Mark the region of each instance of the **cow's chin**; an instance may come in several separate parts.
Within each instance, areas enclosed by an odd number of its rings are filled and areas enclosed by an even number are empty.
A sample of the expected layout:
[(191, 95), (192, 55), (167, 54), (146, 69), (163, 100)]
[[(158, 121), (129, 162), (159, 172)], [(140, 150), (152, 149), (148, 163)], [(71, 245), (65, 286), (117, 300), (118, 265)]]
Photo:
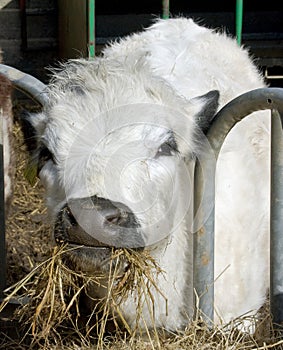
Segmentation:
[(111, 263), (113, 266), (112, 255), (112, 247), (97, 247), (81, 245), (76, 244), (67, 242), (66, 241), (65, 246), (67, 259), (75, 266), (76, 270), (79, 270), (84, 273), (88, 273), (92, 274), (101, 273), (108, 274), (111, 268)]
[(72, 228), (67, 228), (61, 225), (55, 225), (54, 234), (55, 241), (58, 246), (63, 246), (66, 251), (66, 256), (69, 261), (78, 269), (78, 268), (83, 272), (89, 273), (100, 272), (105, 272), (109, 271), (110, 267), (110, 263), (112, 254), (115, 248), (107, 245), (103, 244), (90, 236), (82, 230), (80, 229), (78, 235), (73, 233), (79, 231)]

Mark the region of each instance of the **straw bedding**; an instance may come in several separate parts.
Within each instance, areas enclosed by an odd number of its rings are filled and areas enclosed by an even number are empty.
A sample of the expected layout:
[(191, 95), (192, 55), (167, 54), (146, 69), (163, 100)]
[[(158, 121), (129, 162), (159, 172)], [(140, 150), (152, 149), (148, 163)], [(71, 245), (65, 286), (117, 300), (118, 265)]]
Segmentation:
[[(282, 333), (273, 329), (268, 312), (262, 312), (254, 336), (238, 331), (237, 325), (209, 328), (202, 321), (201, 314), (182, 332), (174, 334), (155, 329), (153, 320), (151, 331), (147, 330), (142, 336), (140, 330), (143, 320), (141, 311), (145, 306), (154, 318), (154, 302), (151, 291), (156, 289), (155, 280), (156, 275), (162, 273), (158, 265), (146, 250), (142, 252), (123, 249), (112, 249), (108, 274), (89, 275), (73, 269), (68, 259), (69, 250), (77, 247), (54, 247), (46, 210), (44, 203), (44, 192), (39, 183), (32, 187), (23, 176), (27, 161), (27, 155), (17, 117), (19, 110), (17, 105), (14, 130), (17, 165), (14, 197), (7, 224), (7, 280), (9, 288), (6, 293), (7, 297), (0, 307), (4, 311), (7, 302), (16, 299), (23, 302), (11, 317), (14, 321), (14, 333), (10, 331), (1, 317), (0, 349), (68, 349), (72, 350), (97, 348), (102, 349), (225, 349), (283, 349)], [(129, 293), (134, 293), (135, 297), (137, 319), (135, 325), (129, 325), (123, 317), (120, 306)], [(91, 285), (98, 285), (106, 290), (105, 296), (101, 301), (93, 300), (93, 312), (89, 313), (82, 303)], [(236, 321), (243, 323), (244, 317)], [(166, 306), (166, 295), (163, 302)]]

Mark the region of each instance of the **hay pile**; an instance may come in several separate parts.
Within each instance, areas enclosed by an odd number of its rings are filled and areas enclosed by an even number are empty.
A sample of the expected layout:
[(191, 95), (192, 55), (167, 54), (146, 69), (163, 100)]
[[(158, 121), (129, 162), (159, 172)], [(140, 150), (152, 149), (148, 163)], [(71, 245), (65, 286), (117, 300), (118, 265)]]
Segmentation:
[[(39, 182), (33, 187), (29, 184), (24, 175), (28, 159), (28, 155), (23, 140), (23, 136), (18, 122), (14, 122), (14, 146), (16, 161), (16, 169), (13, 200), (6, 223), (7, 249), (7, 264), (8, 268), (7, 275), (7, 284), (11, 285), (17, 282), (33, 269), (39, 262), (44, 260), (50, 256), (49, 253), (51, 246), (51, 239), (50, 225), (48, 224), (47, 211), (44, 202), (44, 191)], [(16, 120), (19, 113), (21, 113), (21, 107), (17, 105), (15, 116)]]
[[(196, 321), (190, 323), (185, 331), (178, 334), (166, 334), (154, 329), (143, 337), (139, 331), (139, 321), (142, 321), (141, 304), (146, 302), (147, 308), (153, 312), (154, 302), (150, 297), (151, 292), (155, 286), (152, 271), (158, 269), (153, 260), (148, 256), (137, 257), (135, 252), (122, 249), (113, 250), (111, 259), (114, 263), (105, 284), (105, 275), (89, 276), (80, 272), (76, 272), (68, 268), (64, 262), (64, 256), (69, 253), (69, 249), (77, 249), (65, 247), (55, 247), (50, 258), (41, 263), (22, 280), (10, 289), (6, 302), (17, 296), (20, 301), (28, 297), (30, 301), (22, 305), (17, 311), (15, 316), (21, 323), (24, 333), (20, 349), (82, 349), (86, 350), (95, 348), (100, 349), (198, 349), (281, 349), (283, 345), (282, 334), (273, 330), (268, 316), (259, 322), (257, 332), (253, 335), (240, 332), (236, 326), (242, 323), (246, 318), (239, 319), (232, 325), (210, 328), (203, 322), (200, 314)], [(80, 298), (91, 283), (101, 285), (108, 289), (105, 298), (100, 300), (91, 315), (84, 315), (80, 308)], [(137, 323), (135, 327), (131, 327), (123, 317), (120, 310), (120, 303), (126, 296), (136, 290)], [(129, 269), (121, 273), (119, 268), (120, 264), (124, 265), (126, 261), (129, 265)], [(112, 322), (113, 327), (111, 333), (107, 333), (106, 324)], [(15, 348), (15, 344), (6, 344), (5, 350)], [(120, 324), (116, 321), (120, 315)]]
[[(71, 350), (106, 349), (114, 350), (119, 349), (203, 349), (283, 349), (282, 334), (274, 331), (268, 313), (259, 321), (256, 333), (252, 335), (241, 332), (234, 326), (208, 328), (202, 321), (201, 314), (195, 321), (190, 323), (185, 331), (178, 334), (165, 334), (155, 328), (153, 323), (153, 331), (147, 333), (145, 338), (140, 335), (140, 326), (143, 322), (141, 309), (146, 306), (153, 316), (154, 304), (152, 290), (157, 289), (155, 282), (156, 275), (162, 273), (158, 266), (146, 251), (142, 253), (123, 249), (113, 249), (111, 256), (112, 264), (108, 276), (102, 275), (90, 276), (84, 273), (71, 270), (65, 259), (69, 252), (70, 247), (53, 247), (51, 243), (51, 233), (43, 200), (44, 196), (43, 190), (39, 184), (34, 187), (30, 187), (23, 174), (28, 160), (19, 125), (15, 123), (14, 129), (16, 141), (17, 170), (14, 201), (7, 224), (7, 237), (8, 283), (7, 298), (0, 308), (5, 310), (5, 303), (15, 298), (23, 301), (22, 306), (18, 307), (14, 317), (17, 322), (17, 331), (20, 335), (17, 340), (4, 328), (0, 330), (0, 349), (48, 349), (52, 350), (67, 349)], [(104, 287), (107, 292), (105, 298), (98, 302), (92, 313), (85, 313), (81, 306), (81, 301), (92, 283)], [(136, 296), (137, 321), (135, 325), (129, 325), (123, 317), (120, 307), (122, 301), (133, 291)], [(110, 323), (112, 332), (105, 331)], [(244, 322), (244, 317), (237, 322)], [(166, 295), (163, 301), (166, 305)]]
[[(152, 270), (161, 273), (154, 261), (146, 252), (140, 253), (123, 249), (112, 249), (111, 261), (109, 274), (100, 273), (90, 276), (84, 273), (71, 270), (64, 262), (70, 251), (77, 248), (55, 247), (50, 258), (41, 263), (19, 282), (7, 290), (8, 296), (0, 307), (0, 312), (9, 301), (14, 299), (23, 300), (29, 299), (15, 313), (25, 331), (25, 336), (31, 340), (29, 346), (33, 348), (41, 347), (46, 349), (55, 344), (65, 344), (71, 342), (83, 344), (96, 344), (99, 348), (103, 348), (106, 340), (105, 335), (109, 329), (109, 322), (112, 327), (111, 333), (115, 335), (116, 339), (127, 338), (131, 342), (141, 334), (139, 325), (143, 324), (142, 308), (146, 307), (153, 317), (154, 307), (154, 301), (151, 296), (151, 291), (156, 288)], [(82, 312), (80, 302), (91, 283), (106, 289), (105, 297), (98, 300), (91, 313), (87, 315)], [(120, 306), (130, 293), (136, 293), (136, 304), (137, 318), (134, 325), (129, 325), (123, 316)], [(146, 331), (150, 342), (159, 341), (157, 331), (152, 323), (153, 332)]]

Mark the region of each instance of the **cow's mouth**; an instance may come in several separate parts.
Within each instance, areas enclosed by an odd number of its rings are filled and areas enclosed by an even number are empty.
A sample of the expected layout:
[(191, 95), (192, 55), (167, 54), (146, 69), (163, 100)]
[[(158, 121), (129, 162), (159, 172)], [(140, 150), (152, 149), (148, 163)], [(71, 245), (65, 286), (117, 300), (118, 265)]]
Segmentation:
[(77, 222), (68, 206), (64, 206), (60, 211), (57, 216), (54, 228), (54, 236), (55, 240), (58, 245), (68, 245), (72, 247), (79, 246), (84, 246), (89, 248), (104, 249), (109, 249), (110, 247), (103, 244), (97, 240), (94, 239), (83, 230)]
[(95, 197), (84, 199), (78, 199), (70, 201), (60, 210), (55, 221), (54, 232), (54, 236), (55, 240), (58, 245), (67, 245), (71, 247), (76, 247), (94, 252), (110, 252), (112, 248), (129, 248), (134, 249), (139, 248), (143, 248), (145, 244), (141, 233), (140, 226), (137, 222), (133, 213), (125, 206), (117, 206), (108, 200)]

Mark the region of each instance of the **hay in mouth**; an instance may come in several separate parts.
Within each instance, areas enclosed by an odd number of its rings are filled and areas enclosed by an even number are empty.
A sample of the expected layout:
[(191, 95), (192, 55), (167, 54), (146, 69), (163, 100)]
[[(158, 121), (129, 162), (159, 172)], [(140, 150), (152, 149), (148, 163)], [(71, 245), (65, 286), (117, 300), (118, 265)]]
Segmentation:
[[(127, 249), (111, 249), (109, 269), (107, 274), (101, 271), (91, 275), (83, 272), (77, 272), (69, 268), (65, 261), (66, 256), (74, 252), (76, 247), (54, 247), (51, 257), (39, 265), (17, 284), (7, 290), (8, 295), (0, 307), (0, 312), (10, 300), (15, 297), (19, 299), (28, 298), (28, 302), (20, 307), (17, 311), (17, 316), (26, 329), (26, 333), (30, 336), (32, 345), (41, 345), (52, 340), (56, 342), (73, 335), (83, 343), (92, 340), (102, 348), (109, 323), (116, 336), (123, 338), (128, 337), (134, 339), (145, 331), (149, 338), (158, 341), (158, 336), (154, 321), (154, 299), (152, 295), (152, 291), (162, 294), (156, 284), (156, 277), (162, 272), (155, 261), (146, 250), (140, 252)], [(105, 296), (99, 300), (93, 300), (95, 305), (90, 315), (83, 315), (80, 308), (81, 298), (86, 294), (90, 285), (94, 285), (105, 290)], [(134, 324), (129, 324), (123, 314), (122, 305), (130, 294), (134, 295), (136, 316)], [(143, 311), (145, 307), (151, 316), (152, 324), (148, 326), (143, 318)], [(167, 308), (167, 301), (164, 295), (164, 308)]]

